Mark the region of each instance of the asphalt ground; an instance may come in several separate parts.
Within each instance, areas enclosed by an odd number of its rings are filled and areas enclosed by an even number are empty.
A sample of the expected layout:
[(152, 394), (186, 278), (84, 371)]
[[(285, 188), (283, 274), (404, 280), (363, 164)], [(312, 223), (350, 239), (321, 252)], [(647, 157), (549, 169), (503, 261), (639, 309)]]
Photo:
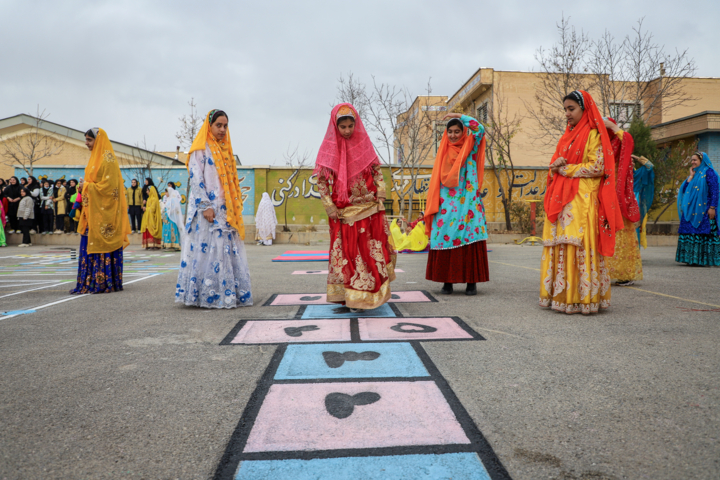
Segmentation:
[[(491, 282), (478, 285), (478, 297), (466, 297), (461, 289), (448, 298), (439, 294), (440, 285), (424, 280), (426, 255), (400, 255), (394, 290), (427, 290), (440, 301), (432, 304), (408, 303), (396, 305), (404, 316), (458, 316), (487, 340), (471, 342), (426, 342), (422, 345), (509, 473), (514, 479), (717, 479), (720, 472), (720, 269), (682, 266), (674, 262), (674, 248), (655, 247), (642, 251), (645, 279), (632, 287), (612, 287), (612, 308), (595, 316), (566, 315), (538, 308), (540, 246), (490, 245)], [(231, 310), (202, 310), (173, 303), (179, 253), (126, 250), (125, 289), (122, 293), (69, 297), (76, 266), (67, 249), (41, 247), (0, 249), (0, 313), (0, 337), (0, 478), (45, 479), (133, 478), (168, 479), (212, 478), (249, 399), (277, 347), (273, 346), (220, 346), (220, 342), (240, 320), (254, 318), (292, 319), (299, 307), (261, 305), (276, 293), (324, 293), (324, 275), (291, 275), (292, 271), (328, 268), (322, 263), (273, 263), (269, 260), (287, 250), (319, 250), (315, 247), (247, 245), (253, 285), (254, 306)]]

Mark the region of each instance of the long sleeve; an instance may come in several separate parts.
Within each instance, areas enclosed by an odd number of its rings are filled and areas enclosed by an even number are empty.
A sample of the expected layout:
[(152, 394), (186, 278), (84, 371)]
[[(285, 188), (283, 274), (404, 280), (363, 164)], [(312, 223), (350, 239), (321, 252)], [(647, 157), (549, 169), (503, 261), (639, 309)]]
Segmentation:
[(380, 165), (374, 166), (373, 177), (374, 183), (377, 189), (377, 197), (387, 198), (386, 187)]
[(589, 178), (600, 177), (604, 175), (604, 155), (600, 136), (596, 129), (589, 134), (587, 145), (584, 153), (583, 162), (579, 164), (567, 165), (559, 169), (558, 173), (563, 176), (573, 178)]
[(337, 206), (333, 203), (330, 191), (328, 179), (322, 174), (318, 174), (317, 184), (318, 190), (321, 196), (321, 200), (326, 211), (329, 217), (333, 213), (337, 213)]
[(197, 210), (204, 211), (213, 207), (212, 203), (208, 196), (206, 188), (204, 173), (206, 162), (204, 151), (194, 151), (189, 159), (190, 165), (189, 171), (190, 179), (190, 186), (194, 197)]
[(38, 198), (40, 196), (41, 190), (42, 189), (39, 188), (35, 189), (30, 192), (32, 197)]
[(718, 176), (714, 170), (708, 169), (706, 176), (706, 179), (708, 183), (708, 207), (714, 207), (717, 209), (718, 205), (719, 195), (719, 183)]
[(475, 142), (471, 153), (471, 157), (474, 158), (485, 132), (484, 130), (484, 126), (471, 116), (463, 115), (460, 118), (460, 119), (464, 126), (469, 129), (472, 134), (475, 138)]

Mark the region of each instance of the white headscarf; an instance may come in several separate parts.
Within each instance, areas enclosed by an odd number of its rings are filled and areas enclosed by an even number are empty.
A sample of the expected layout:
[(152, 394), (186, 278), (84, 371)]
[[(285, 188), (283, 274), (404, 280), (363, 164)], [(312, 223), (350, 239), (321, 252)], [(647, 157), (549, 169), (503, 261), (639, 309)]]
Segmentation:
[(183, 219), (181, 203), (181, 195), (174, 189), (168, 185), (167, 190), (168, 193), (163, 202), (163, 210), (166, 214), (169, 220), (173, 222), (178, 228), (182, 237), (183, 229)]
[(256, 239), (263, 240), (275, 239), (275, 236), (277, 221), (275, 210), (269, 195), (267, 192), (264, 192), (255, 217), (256, 229)]

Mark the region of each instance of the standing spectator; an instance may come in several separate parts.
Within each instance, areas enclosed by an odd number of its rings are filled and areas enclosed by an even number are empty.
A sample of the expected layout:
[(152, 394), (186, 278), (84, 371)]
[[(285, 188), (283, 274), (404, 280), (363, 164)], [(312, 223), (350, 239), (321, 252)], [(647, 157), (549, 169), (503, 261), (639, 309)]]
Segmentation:
[(37, 179), (33, 176), (29, 176), (25, 188), (27, 188), (34, 203), (34, 216), (33, 218), (35, 222), (31, 229), (30, 233), (37, 233), (41, 231), (40, 227), (42, 222), (40, 207), (41, 199), (40, 201), (41, 186)]
[(4, 195), (4, 191), (8, 184), (4, 179), (0, 178), (0, 203), (2, 203), (3, 208), (6, 213), (8, 209), (8, 202)]
[(8, 233), (19, 233), (20, 231), (17, 214), (20, 200), (21, 200), (21, 196), (20, 191), (22, 187), (17, 177), (14, 176), (9, 179), (9, 185), (5, 188), (4, 193), (5, 198), (8, 200), (8, 211), (6, 212), (10, 226)]
[(53, 233), (54, 205), (53, 198), (54, 194), (54, 190), (52, 186), (52, 181), (48, 179), (45, 179), (42, 184), (40, 199), (41, 203), (40, 208), (42, 222), (41, 225), (41, 232), (43, 235)]
[(67, 214), (67, 202), (65, 198), (66, 193), (66, 189), (63, 184), (64, 180), (59, 180), (55, 182), (52, 200), (54, 204), (55, 216), (55, 234), (60, 234), (64, 233), (65, 218)]
[(143, 201), (143, 189), (140, 188), (137, 180), (132, 178), (131, 186), (127, 188), (126, 193), (128, 208), (128, 213), (130, 218), (132, 234), (140, 231), (141, 226), (143, 211), (142, 213)]
[(5, 232), (4, 231), (6, 223), (6, 219), (5, 210), (4, 206), (2, 202), (0, 202), (0, 247), (7, 247)]
[(21, 199), (19, 203), (17, 214), (19, 222), (23, 235), (22, 242), (18, 247), (27, 247), (32, 245), (30, 233), (32, 228), (35, 224), (35, 206), (29, 190), (25, 188), (20, 189)]
[(20, 182), (21, 187), (25, 187), (26, 186), (28, 182), (26, 177), (21, 177)]
[(70, 211), (73, 207), (74, 203), (74, 197), (77, 192), (77, 182), (75, 179), (71, 179), (68, 181), (68, 185), (66, 189), (65, 198), (67, 202), (67, 207), (68, 215), (65, 222), (65, 229), (66, 233), (75, 233), (76, 227), (73, 217), (70, 215)]

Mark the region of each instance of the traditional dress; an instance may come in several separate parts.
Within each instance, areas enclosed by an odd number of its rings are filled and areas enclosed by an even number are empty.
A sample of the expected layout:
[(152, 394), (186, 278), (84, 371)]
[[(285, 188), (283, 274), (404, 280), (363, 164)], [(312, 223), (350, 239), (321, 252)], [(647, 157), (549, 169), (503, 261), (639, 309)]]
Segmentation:
[[(610, 278), (617, 280), (619, 284), (631, 284), (636, 280), (643, 280), (642, 264), (638, 240), (635, 230), (636, 225), (640, 220), (640, 210), (635, 195), (633, 182), (634, 176), (632, 153), (634, 148), (634, 140), (630, 134), (621, 130), (615, 134), (608, 130), (616, 163), (616, 191), (618, 202), (623, 218), (624, 228), (616, 232), (615, 252), (613, 257), (606, 259)], [(609, 119), (614, 123), (614, 119)]]
[(7, 224), (5, 210), (4, 205), (0, 202), (0, 247), (6, 247), (6, 241), (5, 228)]
[[(691, 265), (712, 266), (720, 266), (720, 232), (718, 228), (717, 212), (719, 193), (718, 174), (714, 169), (706, 153), (702, 153), (702, 164), (696, 169), (692, 180), (685, 180), (681, 186), (677, 201), (678, 211), (680, 217), (679, 236), (676, 257), (676, 261)], [(715, 219), (710, 219), (708, 213), (711, 208), (715, 209)]]
[(568, 163), (555, 174), (549, 172), (544, 203), (546, 215), (543, 232), (543, 251), (541, 263), (540, 305), (560, 312), (589, 314), (610, 307), (611, 291), (610, 279), (605, 258), (614, 256), (615, 232), (623, 227), (623, 218), (617, 202), (614, 159), (611, 142), (601, 116), (593, 99), (586, 91), (572, 93), (583, 109), (582, 119), (573, 128), (568, 125), (556, 148), (551, 164), (559, 157), (564, 157)]
[(93, 129), (95, 136), (95, 143), (84, 176), (85, 180), (82, 189), (82, 209), (80, 213), (78, 232), (82, 234), (80, 246), (77, 285), (70, 293), (106, 293), (122, 290), (123, 250), (129, 243), (130, 226), (127, 215), (127, 205), (123, 193), (123, 181), (121, 172), (111, 144), (105, 131), (101, 129)]
[(166, 249), (181, 249), (181, 236), (179, 226), (182, 226), (183, 222), (181, 203), (182, 200), (180, 194), (173, 187), (167, 186), (167, 194), (164, 198), (161, 206), (162, 214), (162, 247)]
[(268, 246), (272, 244), (276, 234), (277, 221), (275, 209), (268, 193), (264, 192), (256, 213), (255, 219), (256, 229), (256, 239), (258, 243)]
[(426, 231), (430, 242), (430, 249), (426, 271), (426, 279), (437, 282), (470, 284), (489, 281), (489, 273), (486, 242), (488, 234), (483, 203), (481, 197), (481, 188), (483, 179), (485, 148), (484, 127), (472, 117), (464, 115), (459, 119), (464, 127), (462, 136), (455, 144), (449, 141), (447, 131), (443, 134), (434, 165), (427, 196), (427, 205), (424, 217)]
[(640, 159), (646, 162), (634, 171), (634, 192), (640, 211), (641, 225), (636, 229), (639, 245), (647, 249), (647, 235), (646, 227), (648, 216), (648, 212), (652, 206), (654, 195), (654, 183), (655, 179), (654, 166), (651, 162), (643, 157)]
[(162, 245), (162, 217), (159, 196), (155, 185), (150, 185), (147, 190), (148, 197), (146, 203), (146, 209), (143, 216), (141, 225), (142, 241), (143, 248), (148, 249), (159, 249)]
[[(345, 103), (336, 106), (332, 112), (328, 128), (316, 161), (316, 172), (318, 176), (318, 188), (328, 215), (337, 214), (338, 220), (330, 219), (330, 248), (329, 271), (327, 282), (327, 302), (343, 304), (352, 309), (374, 309), (387, 302), (391, 296), (390, 282), (395, 279), (395, 251), (389, 240), (389, 232), (383, 204), (379, 199), (386, 197), (386, 188), (379, 165), (378, 157), (355, 108), (349, 104)], [(352, 117), (355, 122), (354, 134), (348, 139), (343, 138), (337, 126), (337, 121), (344, 117)]]
[[(190, 195), (187, 205), (187, 215), (182, 243), (181, 263), (176, 288), (176, 302), (208, 308), (229, 308), (252, 305), (250, 274), (243, 240), (245, 234), (242, 213), (242, 199), (236, 165), (228, 132), (224, 140), (216, 140), (210, 129), (210, 120), (215, 111), (210, 111), (191, 147), (188, 160)], [(202, 213), (211, 208), (215, 214), (213, 223), (208, 222)]]

